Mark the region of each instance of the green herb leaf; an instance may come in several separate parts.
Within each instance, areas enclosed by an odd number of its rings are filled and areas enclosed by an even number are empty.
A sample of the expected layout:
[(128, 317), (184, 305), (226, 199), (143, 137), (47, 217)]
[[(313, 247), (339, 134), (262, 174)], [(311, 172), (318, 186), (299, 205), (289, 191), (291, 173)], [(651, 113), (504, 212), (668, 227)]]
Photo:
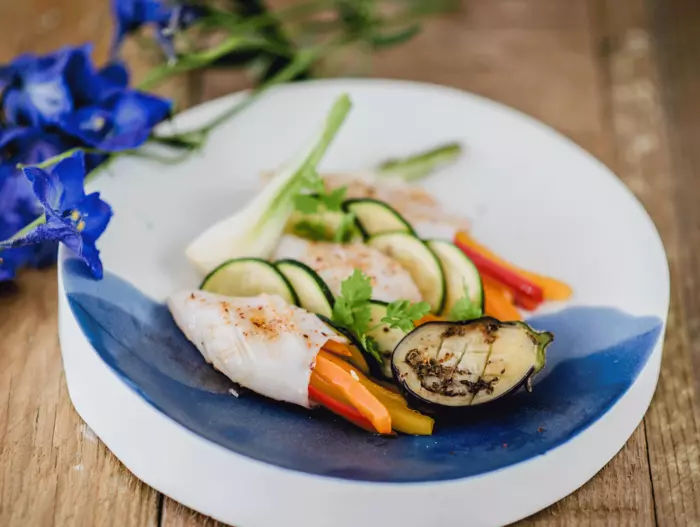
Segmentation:
[(294, 235), (315, 241), (328, 241), (328, 234), (325, 226), (323, 223), (309, 219), (310, 220), (302, 220), (295, 224), (293, 228)]
[(341, 295), (337, 297), (333, 309), (332, 320), (352, 331), (360, 338), (367, 330), (371, 316), (369, 301), (371, 299), (372, 289), (369, 277), (363, 273), (359, 269), (355, 269), (352, 275), (346, 279), (341, 284)]
[(473, 303), (470, 299), (468, 293), (468, 288), (465, 286), (464, 296), (457, 301), (452, 308), (449, 315), (449, 319), (453, 321), (462, 320), (470, 320), (480, 318), (483, 314), (481, 307)]
[(360, 339), (363, 346), (367, 352), (377, 360), (380, 365), (384, 362), (379, 348), (378, 342), (372, 337), (366, 335), (362, 335), (364, 336)]
[(304, 214), (312, 214), (317, 212), (321, 204), (320, 200), (316, 196), (308, 194), (299, 194), (294, 197), (295, 208)]
[(386, 316), (381, 319), (381, 322), (385, 323), (391, 328), (395, 328), (400, 329), (405, 332), (409, 332), (415, 327), (414, 322), (429, 313), (430, 309), (429, 303), (425, 302), (420, 302), (412, 304), (407, 300), (399, 300), (388, 304)]
[(337, 243), (346, 243), (351, 240), (356, 231), (355, 214), (350, 212), (343, 215), (340, 223), (334, 235), (333, 241)]
[(323, 204), (327, 211), (341, 211), (343, 207), (341, 207), (346, 195), (347, 191), (347, 187), (343, 186), (336, 189), (329, 193), (324, 192), (319, 195), (319, 199)]

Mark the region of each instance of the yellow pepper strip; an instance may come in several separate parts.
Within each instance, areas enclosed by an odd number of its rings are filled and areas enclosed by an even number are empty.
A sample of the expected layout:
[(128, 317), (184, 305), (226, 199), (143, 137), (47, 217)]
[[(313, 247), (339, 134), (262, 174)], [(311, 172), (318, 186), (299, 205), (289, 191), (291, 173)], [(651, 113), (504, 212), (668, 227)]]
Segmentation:
[(357, 370), (352, 366), (338, 357), (329, 356), (329, 359), (349, 373), (353, 371), (360, 381), (387, 409), (391, 415), (392, 425), (395, 430), (404, 433), (414, 435), (432, 435), (434, 426), (434, 420), (408, 407), (406, 400), (399, 394), (385, 388), (374, 382)]
[(354, 376), (339, 366), (330, 358), (334, 356), (321, 350), (316, 357), (314, 371), (326, 381), (340, 390), (353, 407), (357, 409), (363, 416), (369, 420), (380, 434), (392, 434), (392, 419), (387, 409), (359, 380), (357, 374)]

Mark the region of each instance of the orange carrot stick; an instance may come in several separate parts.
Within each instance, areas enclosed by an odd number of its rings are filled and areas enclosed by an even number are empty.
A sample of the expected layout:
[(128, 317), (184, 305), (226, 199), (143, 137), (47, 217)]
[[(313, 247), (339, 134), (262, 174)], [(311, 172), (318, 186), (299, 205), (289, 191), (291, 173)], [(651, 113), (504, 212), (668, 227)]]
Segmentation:
[(485, 313), (490, 316), (502, 321), (522, 320), (519, 312), (512, 302), (512, 295), (509, 297), (510, 292), (503, 286), (494, 280), (486, 277), (482, 277), (485, 299)]
[(487, 258), (522, 275), (542, 289), (545, 299), (550, 300), (565, 300), (571, 297), (573, 292), (569, 285), (559, 280), (522, 269), (507, 261), (497, 255), (489, 249), (472, 238), (465, 232), (461, 231), (455, 236), (458, 243), (465, 245), (478, 252)]
[(419, 319), (414, 322), (414, 325), (417, 327), (428, 322), (439, 321), (444, 319), (432, 314), (426, 314), (426, 315)]
[(353, 357), (352, 353), (348, 347), (344, 344), (334, 340), (329, 340), (323, 345), (323, 349), (331, 353), (342, 356), (349, 357)]
[(391, 418), (387, 408), (359, 381), (359, 377), (348, 372), (333, 361), (327, 353), (322, 350), (317, 354), (314, 371), (326, 381), (339, 389), (351, 405), (370, 421), (380, 434), (392, 434)]
[[(431, 435), (433, 431), (434, 423), (433, 419), (409, 408), (407, 402), (400, 394), (393, 391), (386, 386), (382, 386), (374, 382), (343, 360), (333, 355), (328, 355), (328, 359), (349, 373), (351, 370), (358, 377), (361, 384), (385, 406), (391, 417), (391, 425), (395, 430), (409, 434), (416, 435)], [(313, 385), (314, 374), (312, 372), (312, 383)]]

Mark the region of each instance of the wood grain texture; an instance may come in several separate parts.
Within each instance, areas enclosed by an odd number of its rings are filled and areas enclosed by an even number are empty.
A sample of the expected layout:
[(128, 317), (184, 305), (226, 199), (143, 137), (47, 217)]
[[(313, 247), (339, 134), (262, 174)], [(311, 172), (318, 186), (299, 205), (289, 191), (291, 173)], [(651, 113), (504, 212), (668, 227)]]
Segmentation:
[[(658, 226), (669, 256), (672, 278), (672, 304), (660, 383), (649, 413), (619, 454), (586, 485), (557, 504), (518, 524), (532, 526), (700, 525), (700, 444), (696, 390), (699, 382), (693, 372), (693, 358), (700, 360), (696, 344), (700, 325), (700, 293), (696, 279), (700, 252), (700, 186), (696, 181), (700, 168), (700, 103), (696, 93), (700, 84), (700, 19), (700, 11), (684, 0), (463, 0), (464, 12), (429, 23), (421, 36), (409, 44), (374, 57), (372, 75), (420, 80), (455, 86), (504, 102), (553, 126), (609, 165), (644, 203)], [(25, 272), (15, 288), (0, 287), (0, 448), (0, 525), (95, 525), (193, 527), (222, 525), (162, 496), (133, 477), (78, 418), (67, 396), (56, 335), (56, 287), (54, 270)], [(45, 52), (63, 44), (95, 41), (98, 61), (107, 56), (110, 23), (107, 2), (29, 0), (0, 3), (0, 63), (23, 51)], [(207, 99), (248, 85), (241, 74), (209, 73), (201, 92)], [(148, 68), (150, 59), (133, 46), (124, 49), (137, 78)], [(192, 85), (181, 78), (160, 89), (188, 103)]]
[(660, 87), (655, 96), (664, 102), (667, 119), (663, 141), (668, 147), (670, 158), (657, 168), (659, 174), (655, 180), (650, 178), (649, 194), (658, 186), (664, 194), (653, 199), (660, 215), (665, 217), (676, 214), (676, 231), (665, 233), (673, 280), (672, 326), (669, 326), (665, 360), (654, 404), (648, 413), (647, 430), (658, 521), (660, 526), (700, 525), (700, 436), (698, 391), (700, 384), (697, 374), (700, 357), (698, 342), (700, 335), (700, 282), (698, 278), (700, 259), (700, 213), (698, 209), (700, 157), (698, 142), (700, 138), (700, 100), (698, 96), (700, 73), (697, 66), (700, 58), (700, 9), (688, 9), (688, 2), (675, 0), (655, 1), (648, 15), (648, 22), (655, 37), (648, 43), (653, 47), (658, 64), (658, 74), (650, 79), (653, 84)]
[(70, 404), (63, 375), (57, 335), (55, 270), (25, 272), (17, 284), (17, 289), (3, 286), (0, 296), (0, 389), (0, 526), (81, 525), (156, 526), (158, 494), (131, 475), (82, 421)]

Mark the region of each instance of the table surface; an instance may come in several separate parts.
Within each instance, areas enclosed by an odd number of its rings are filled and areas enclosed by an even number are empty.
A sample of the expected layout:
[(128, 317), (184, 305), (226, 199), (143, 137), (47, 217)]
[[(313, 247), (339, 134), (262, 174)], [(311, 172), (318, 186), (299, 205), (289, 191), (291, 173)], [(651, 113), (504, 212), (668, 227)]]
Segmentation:
[[(455, 86), (501, 101), (548, 123), (608, 164), (642, 201), (660, 230), (668, 255), (672, 276), (671, 307), (659, 385), (647, 415), (619, 454), (587, 484), (568, 497), (519, 524), (524, 525), (608, 526), (700, 525), (700, 455), (698, 399), (694, 363), (700, 359), (697, 338), (700, 333), (700, 179), (700, 5), (691, 0), (464, 0), (464, 12), (429, 23), (420, 38), (374, 58), (373, 76), (413, 79)], [(56, 269), (23, 272), (17, 283), (0, 289), (0, 525), (33, 526), (53, 525), (200, 526), (217, 523), (170, 500), (133, 477), (79, 418), (68, 398), (57, 336)], [(29, 0), (0, 4), (0, 64), (24, 51), (45, 52), (65, 44), (96, 40), (96, 55), (105, 57), (109, 36), (108, 2)], [(165, 87), (178, 97), (209, 98), (238, 88), (240, 82), (229, 74), (209, 74), (196, 87), (180, 81)], [(127, 51), (137, 75), (145, 69), (144, 59), (133, 47)]]

